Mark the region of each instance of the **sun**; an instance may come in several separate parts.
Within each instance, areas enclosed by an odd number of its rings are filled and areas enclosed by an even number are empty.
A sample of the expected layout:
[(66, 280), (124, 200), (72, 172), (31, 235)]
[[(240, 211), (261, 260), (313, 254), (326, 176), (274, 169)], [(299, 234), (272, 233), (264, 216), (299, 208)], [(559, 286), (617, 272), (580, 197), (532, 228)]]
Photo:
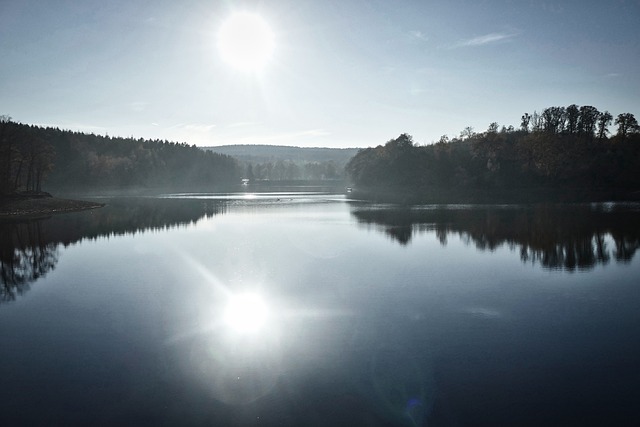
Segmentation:
[(217, 48), (222, 59), (230, 65), (239, 70), (247, 72), (256, 72), (262, 70), (272, 56), (275, 46), (275, 39), (274, 34), (269, 25), (260, 15), (249, 12), (236, 12), (227, 18), (220, 27), (217, 36)]

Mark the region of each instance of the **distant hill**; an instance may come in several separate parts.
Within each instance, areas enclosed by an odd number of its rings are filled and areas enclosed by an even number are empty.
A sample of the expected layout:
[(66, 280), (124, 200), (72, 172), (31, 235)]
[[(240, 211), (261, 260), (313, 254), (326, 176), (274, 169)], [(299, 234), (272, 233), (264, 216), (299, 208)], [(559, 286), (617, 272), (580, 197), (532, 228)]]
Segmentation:
[(296, 164), (334, 162), (337, 167), (341, 168), (358, 152), (359, 148), (314, 148), (287, 146), (261, 145), (224, 145), (226, 146), (204, 147), (200, 148), (233, 157), (243, 162), (254, 163), (274, 163), (278, 161), (291, 162)]

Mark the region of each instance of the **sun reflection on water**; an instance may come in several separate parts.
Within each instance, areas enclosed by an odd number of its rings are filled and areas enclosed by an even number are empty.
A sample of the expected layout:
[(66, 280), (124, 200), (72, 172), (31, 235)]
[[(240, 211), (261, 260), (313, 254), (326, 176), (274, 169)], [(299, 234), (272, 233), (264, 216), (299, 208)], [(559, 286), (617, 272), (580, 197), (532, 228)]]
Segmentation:
[(269, 315), (268, 307), (264, 298), (256, 293), (247, 292), (231, 296), (224, 312), (224, 323), (233, 331), (240, 334), (255, 333), (264, 329), (266, 325)]
[[(230, 406), (254, 404), (267, 396), (275, 401), (283, 397), (282, 392), (314, 396), (314, 378), (322, 384), (328, 377), (353, 393), (367, 410), (392, 423), (411, 426), (421, 425), (430, 411), (434, 398), (435, 386), (428, 363), (417, 360), (404, 350), (412, 344), (396, 337), (397, 330), (390, 331), (374, 317), (364, 317), (356, 311), (335, 306), (327, 307), (318, 306), (319, 301), (310, 302), (287, 298), (279, 293), (276, 285), (258, 280), (222, 280), (205, 265), (189, 257), (184, 257), (200, 276), (204, 297), (188, 309), (197, 312), (194, 331), (181, 334), (171, 341), (180, 355), (182, 373), (207, 396)], [(391, 346), (380, 346), (379, 341), (397, 343)]]

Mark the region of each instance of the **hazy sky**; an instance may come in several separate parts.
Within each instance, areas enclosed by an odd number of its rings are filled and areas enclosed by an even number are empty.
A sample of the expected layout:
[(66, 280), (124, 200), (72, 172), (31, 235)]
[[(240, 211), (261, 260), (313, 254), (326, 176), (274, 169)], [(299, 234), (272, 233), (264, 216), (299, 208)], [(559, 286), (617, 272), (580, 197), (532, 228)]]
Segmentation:
[[(640, 116), (640, 0), (552, 0), (421, 0), (268, 0), (262, 1), (0, 0), (0, 114), (8, 114), (16, 121), (110, 135), (165, 139), (199, 145), (249, 144), (347, 147), (380, 145), (406, 131), (419, 143), (431, 143), (442, 135), (457, 136), (466, 125), (483, 132), (491, 122), (518, 127), (522, 114), (552, 106), (591, 105), (616, 115), (625, 111)], [(221, 60), (216, 47), (217, 29), (234, 10), (256, 10), (269, 24), (275, 36), (275, 52), (261, 73), (240, 72)]]

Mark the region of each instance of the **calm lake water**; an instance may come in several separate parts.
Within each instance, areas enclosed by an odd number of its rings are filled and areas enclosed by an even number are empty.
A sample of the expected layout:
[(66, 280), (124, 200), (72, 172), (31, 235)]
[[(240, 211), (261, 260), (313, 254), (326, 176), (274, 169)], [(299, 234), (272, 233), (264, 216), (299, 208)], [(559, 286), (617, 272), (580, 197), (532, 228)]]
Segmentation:
[(640, 425), (640, 260), (640, 204), (415, 206), (411, 209), (349, 201), (342, 196), (312, 193), (220, 194), (172, 195), (161, 198), (105, 199), (106, 208), (34, 221), (0, 223), (0, 425), (90, 425), (441, 426)]

